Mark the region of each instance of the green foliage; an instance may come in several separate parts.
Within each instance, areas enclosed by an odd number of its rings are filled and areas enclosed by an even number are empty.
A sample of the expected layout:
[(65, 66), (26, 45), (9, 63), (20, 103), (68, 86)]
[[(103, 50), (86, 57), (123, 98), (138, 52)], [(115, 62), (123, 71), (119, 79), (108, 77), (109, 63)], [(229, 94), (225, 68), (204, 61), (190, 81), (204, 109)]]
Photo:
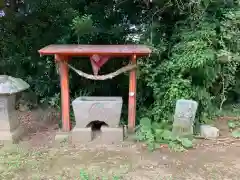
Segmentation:
[(219, 111), (216, 113), (218, 117), (225, 117), (223, 116), (232, 117), (239, 117), (240, 115), (240, 104), (233, 104), (229, 105), (225, 105), (223, 108), (225, 109), (223, 111)]
[(84, 171), (82, 169), (80, 172), (80, 178), (84, 180), (88, 180), (89, 178), (88, 174)]
[(240, 122), (236, 120), (229, 120), (228, 123), (228, 127), (231, 129), (239, 128), (240, 126)]
[(93, 22), (90, 15), (85, 15), (81, 17), (78, 16), (74, 18), (71, 25), (72, 29), (73, 31), (74, 29), (74, 33), (78, 38), (78, 44), (80, 44), (80, 36), (82, 35), (86, 35), (90, 33), (91, 33), (93, 26)]
[(232, 132), (232, 136), (235, 138), (240, 138), (240, 130), (235, 130)]
[(229, 120), (228, 122), (228, 126), (231, 131), (232, 131), (231, 136), (232, 134), (232, 137), (236, 138), (240, 138), (240, 124), (239, 120)]
[(164, 144), (168, 144), (169, 148), (175, 151), (183, 151), (186, 149), (192, 148), (193, 146), (193, 142), (190, 138), (186, 137), (180, 137), (176, 136), (171, 132), (168, 124), (160, 123), (152, 123), (150, 119), (145, 117), (146, 118), (142, 118), (136, 132), (136, 140), (146, 142), (150, 151), (154, 150), (156, 147), (156, 145)]
[(232, 137), (236, 138), (240, 138), (240, 122), (237, 120), (229, 120), (228, 122), (228, 126), (231, 131), (232, 131), (231, 136), (232, 134)]
[[(172, 12), (172, 18), (176, 20), (166, 23), (162, 17), (164, 13), (160, 14), (156, 13), (155, 15), (160, 17), (160, 21), (152, 19), (151, 23), (156, 27), (162, 26), (161, 30), (149, 27), (151, 32), (159, 41), (151, 41), (150, 43), (154, 50), (155, 54), (142, 64), (140, 61), (141, 67), (140, 79), (151, 89), (153, 95), (154, 103), (149, 106), (150, 112), (148, 116), (152, 117), (154, 121), (158, 122), (167, 121), (171, 122), (175, 104), (178, 98), (195, 99), (199, 104), (197, 118), (202, 122), (208, 121), (214, 116), (218, 108), (221, 111), (224, 104), (235, 101), (236, 93), (239, 86), (238, 74), (239, 60), (239, 25), (240, 21), (238, 13), (240, 9), (239, 2), (235, 1), (232, 3), (221, 1), (217, 3), (212, 1), (198, 1), (198, 3), (185, 2), (181, 6), (177, 5), (181, 13), (186, 15), (176, 17)], [(189, 7), (195, 9), (190, 12)]]
[[(93, 177), (95, 176), (91, 177), (93, 176), (90, 177), (87, 172), (83, 171), (85, 170), (80, 170), (80, 179), (83, 180), (87, 180), (91, 179), (92, 180), (105, 179), (104, 177)], [(118, 180), (121, 179), (117, 176), (114, 176), (110, 179), (114, 180)]]

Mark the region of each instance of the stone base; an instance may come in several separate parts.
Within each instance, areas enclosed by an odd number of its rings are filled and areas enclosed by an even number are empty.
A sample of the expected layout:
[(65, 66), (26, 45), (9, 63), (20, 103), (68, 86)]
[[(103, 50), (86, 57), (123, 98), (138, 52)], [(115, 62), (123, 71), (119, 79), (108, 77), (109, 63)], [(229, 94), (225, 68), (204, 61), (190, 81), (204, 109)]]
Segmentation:
[(58, 132), (57, 130), (55, 137), (55, 141), (61, 142), (66, 141), (69, 139), (69, 134), (71, 133), (67, 132), (64, 132), (60, 130)]
[(95, 142), (103, 144), (117, 144), (122, 142), (124, 138), (124, 133), (123, 128), (114, 128), (102, 127), (101, 130), (101, 132), (98, 138), (94, 139)]
[(99, 144), (111, 144), (120, 143), (123, 141), (124, 137), (123, 128), (113, 128), (103, 127), (102, 126), (101, 131), (96, 132), (92, 132), (91, 128), (74, 128), (71, 133), (70, 138), (71, 142), (74, 144), (82, 143), (85, 144), (91, 142), (93, 142)]
[(92, 141), (92, 132), (91, 128), (74, 128), (71, 133), (70, 135), (70, 139), (73, 144), (78, 143), (87, 143)]
[(13, 143), (18, 143), (20, 139), (24, 136), (25, 132), (24, 128), (21, 126), (18, 127), (18, 128), (11, 132), (9, 131), (11, 130), (1, 130), (0, 133), (0, 141), (11, 141)]

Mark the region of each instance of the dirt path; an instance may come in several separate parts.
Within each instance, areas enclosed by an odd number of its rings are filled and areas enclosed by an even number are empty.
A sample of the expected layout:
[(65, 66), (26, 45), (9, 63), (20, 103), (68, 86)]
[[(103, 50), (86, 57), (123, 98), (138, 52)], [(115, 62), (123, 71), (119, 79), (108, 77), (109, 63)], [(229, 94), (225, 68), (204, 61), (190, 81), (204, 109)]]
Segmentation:
[(44, 179), (48, 180), (52, 179), (56, 180), (65, 179), (80, 179), (80, 174), (81, 168), (92, 176), (105, 176), (109, 178), (116, 175), (124, 179), (131, 179), (135, 180), (142, 179), (146, 180), (155, 179), (175, 179), (179, 180), (194, 179), (239, 179), (240, 175), (240, 154), (239, 150), (240, 142), (236, 142), (226, 145), (221, 144), (211, 146), (205, 144), (197, 149), (188, 151), (183, 153), (178, 153), (170, 152), (166, 149), (160, 150), (153, 152), (149, 152), (140, 145), (126, 143), (119, 147), (113, 146), (103, 147), (90, 145), (87, 147), (72, 147), (65, 144), (57, 148), (41, 148), (28, 150), (20, 148), (7, 146), (0, 149), (0, 179), (15, 179), (19, 180), (23, 179), (36, 180)]

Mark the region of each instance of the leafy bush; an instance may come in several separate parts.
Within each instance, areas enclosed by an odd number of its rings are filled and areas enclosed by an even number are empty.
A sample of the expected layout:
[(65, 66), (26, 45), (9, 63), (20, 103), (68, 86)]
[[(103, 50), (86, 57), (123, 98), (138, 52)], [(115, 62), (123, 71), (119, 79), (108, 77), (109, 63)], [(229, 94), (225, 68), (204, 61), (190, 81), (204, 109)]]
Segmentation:
[(192, 138), (190, 137), (179, 137), (174, 135), (171, 131), (169, 123), (152, 123), (150, 119), (148, 118), (141, 118), (140, 123), (136, 132), (136, 140), (141, 141), (147, 142), (147, 143), (149, 150), (154, 150), (156, 146), (156, 145), (167, 144), (169, 148), (175, 151), (184, 151), (185, 149), (192, 148), (193, 146)]
[(235, 138), (240, 138), (240, 122), (237, 120), (229, 120), (228, 122), (228, 126), (232, 132), (232, 136)]
[[(154, 122), (168, 121), (172, 122), (172, 116), (175, 104), (178, 99), (183, 98), (196, 100), (199, 104), (198, 115), (200, 121), (203, 122), (212, 117), (217, 109), (222, 109), (224, 103), (229, 102), (231, 96), (235, 96), (233, 90), (238, 87), (239, 47), (236, 41), (239, 37), (239, 2), (226, 3), (219, 1), (217, 5), (215, 2), (207, 1), (209, 3), (197, 4), (185, 3), (181, 9), (185, 15), (177, 17), (173, 16), (177, 18), (175, 22), (169, 21), (170, 24), (163, 24), (170, 28), (162, 33), (157, 33), (166, 27), (156, 29), (156, 24), (160, 27), (164, 20), (160, 18), (161, 20), (151, 21), (152, 26), (151, 31), (149, 36), (154, 35), (153, 40), (149, 42), (154, 48), (156, 54), (141, 63), (141, 70), (140, 79), (145, 82), (146, 86), (150, 87), (154, 99), (154, 103), (149, 106), (148, 117), (153, 118)], [(193, 6), (195, 11), (189, 12), (187, 8)], [(196, 20), (192, 13), (201, 14)], [(159, 15), (160, 17), (164, 16), (164, 13)], [(237, 100), (232, 98), (230, 102)]]

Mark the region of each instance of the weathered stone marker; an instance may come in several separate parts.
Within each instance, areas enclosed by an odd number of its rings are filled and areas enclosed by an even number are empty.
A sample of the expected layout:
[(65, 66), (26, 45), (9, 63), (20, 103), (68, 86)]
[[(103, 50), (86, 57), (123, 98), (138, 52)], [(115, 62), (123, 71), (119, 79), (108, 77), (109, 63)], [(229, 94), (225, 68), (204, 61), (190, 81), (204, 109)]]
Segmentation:
[(181, 136), (193, 134), (193, 127), (198, 104), (197, 102), (192, 100), (187, 100), (181, 99), (177, 101), (175, 111), (174, 118), (173, 127), (172, 131), (174, 135), (179, 136)]
[(14, 77), (4, 75), (0, 75), (0, 140), (4, 141), (6, 140), (10, 140), (17, 141), (24, 132), (24, 128), (20, 126), (20, 122), (17, 116), (17, 112), (15, 109), (15, 102), (16, 94), (29, 88), (29, 86), (26, 82), (21, 79), (17, 78), (12, 78)]
[[(97, 141), (103, 144), (110, 144), (118, 142), (123, 140), (123, 128), (119, 126), (120, 119), (122, 107), (122, 97), (79, 97), (72, 102), (73, 109), (76, 123), (75, 127), (73, 128), (71, 137), (73, 143), (77, 142), (84, 143), (84, 142)], [(92, 127), (96, 121), (104, 122), (108, 126), (99, 127), (98, 138), (96, 138), (96, 134), (91, 130), (94, 128), (88, 127), (89, 123), (93, 123)]]

